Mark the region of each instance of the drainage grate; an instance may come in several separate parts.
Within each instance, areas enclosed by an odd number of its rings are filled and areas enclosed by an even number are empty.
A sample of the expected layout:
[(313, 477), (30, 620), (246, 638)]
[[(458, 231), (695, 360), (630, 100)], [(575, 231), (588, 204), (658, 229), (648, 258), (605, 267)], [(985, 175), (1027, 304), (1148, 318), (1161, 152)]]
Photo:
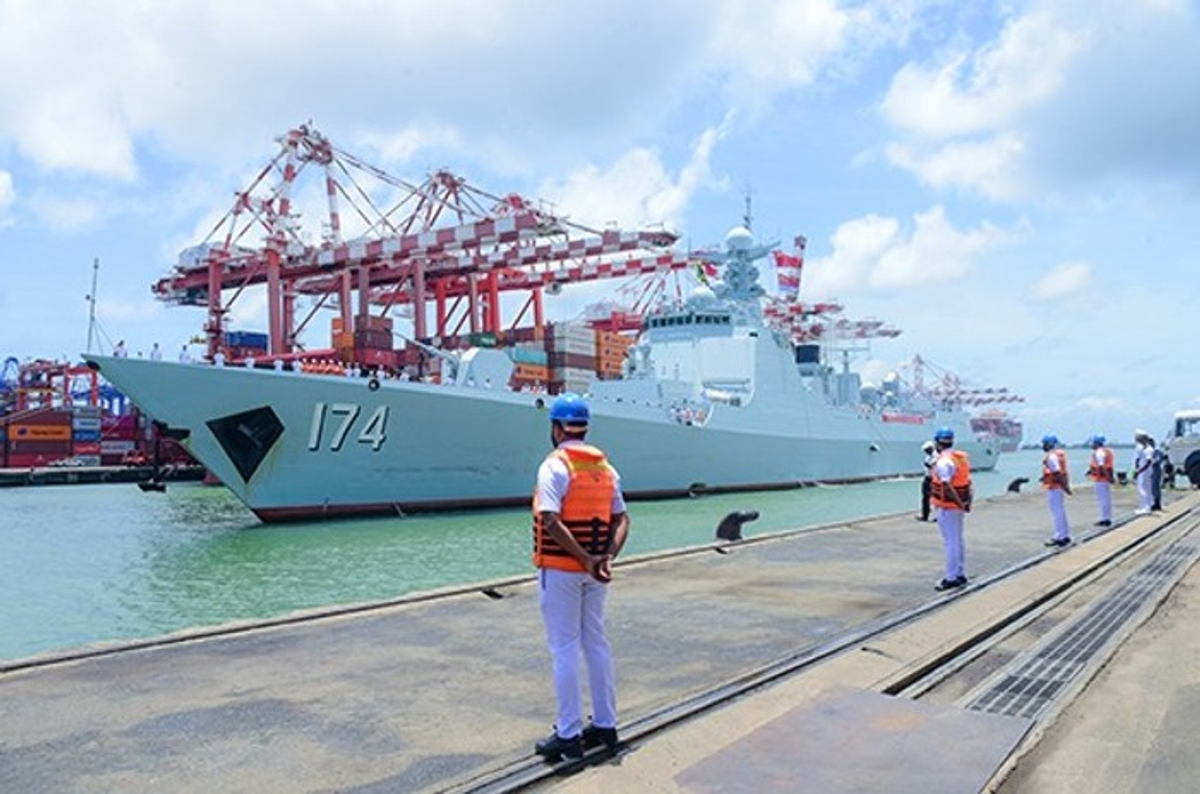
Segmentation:
[(1155, 556), (1050, 639), (1046, 644), (1024, 659), (1014, 661), (1011, 671), (1000, 676), (983, 692), (970, 701), (966, 708), (1001, 715), (1036, 718), (1062, 689), (1066, 687), (1115, 633), (1155, 594), (1165, 594), (1199, 554), (1197, 546), (1175, 544)]

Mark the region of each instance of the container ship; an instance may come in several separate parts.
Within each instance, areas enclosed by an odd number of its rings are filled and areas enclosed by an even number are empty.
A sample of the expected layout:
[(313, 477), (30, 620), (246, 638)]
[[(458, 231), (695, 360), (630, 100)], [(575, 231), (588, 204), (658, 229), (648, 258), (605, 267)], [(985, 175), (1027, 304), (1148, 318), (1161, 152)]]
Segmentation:
[[(977, 470), (996, 466), (998, 445), (976, 439), (962, 405), (906, 387), (897, 375), (876, 386), (865, 385), (850, 366), (852, 354), (872, 338), (899, 334), (878, 321), (845, 321), (835, 303), (803, 303), (798, 295), (804, 240), (797, 237), (792, 254), (754, 239), (749, 212), (715, 250), (681, 253), (672, 249), (676, 236), (660, 231), (587, 230), (516, 195), (488, 195), (441, 171), (399, 201), (409, 212), (383, 211), (362, 238), (305, 243), (287, 198), (305, 167), (323, 168), (327, 182), (338, 177), (330, 162), (359, 163), (304, 126), (284, 137), (276, 162), (262, 172), (283, 174), (284, 184), (246, 190), (214, 240), (191, 249), (154, 289), (165, 300), (209, 309), (207, 361), (187, 364), (107, 356), (85, 356), (90, 365), (146, 411), (264, 521), (511, 505), (528, 502), (536, 468), (548, 450), (548, 405), (556, 392), (573, 391), (589, 397), (593, 416), (590, 435), (619, 469), (629, 499), (852, 482), (919, 473), (922, 443), (940, 426), (951, 427)], [(643, 290), (631, 303), (585, 322), (545, 323), (542, 299), (580, 282), (628, 277)], [(231, 335), (223, 326), (233, 298), (253, 284), (265, 287), (270, 329), (262, 336)], [(319, 308), (334, 307), (329, 348), (301, 349), (297, 339)], [(264, 248), (244, 248), (227, 241), (251, 239), (237, 223), (266, 224)], [(770, 296), (759, 282), (760, 264), (772, 258), (781, 292)], [(511, 324), (501, 321), (501, 293), (525, 298)], [(324, 230), (341, 229), (340, 214), (332, 200)], [(303, 314), (296, 297), (312, 295), (313, 310)], [(447, 207), (455, 209), (450, 226), (436, 225)], [(330, 188), (330, 197), (354, 195), (354, 191)]]
[(1003, 410), (997, 409), (988, 409), (971, 418), (971, 427), (976, 436), (995, 443), (1001, 452), (1014, 452), (1018, 450), (1023, 438), (1023, 424)]

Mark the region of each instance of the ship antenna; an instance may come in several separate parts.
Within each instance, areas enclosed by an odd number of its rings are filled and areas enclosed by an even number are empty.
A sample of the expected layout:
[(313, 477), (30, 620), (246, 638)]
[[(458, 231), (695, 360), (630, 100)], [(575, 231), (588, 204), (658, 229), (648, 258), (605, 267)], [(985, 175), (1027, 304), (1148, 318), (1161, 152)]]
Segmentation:
[(744, 227), (748, 230), (752, 230), (752, 212), (751, 208), (752, 200), (750, 188), (746, 188), (745, 203)]

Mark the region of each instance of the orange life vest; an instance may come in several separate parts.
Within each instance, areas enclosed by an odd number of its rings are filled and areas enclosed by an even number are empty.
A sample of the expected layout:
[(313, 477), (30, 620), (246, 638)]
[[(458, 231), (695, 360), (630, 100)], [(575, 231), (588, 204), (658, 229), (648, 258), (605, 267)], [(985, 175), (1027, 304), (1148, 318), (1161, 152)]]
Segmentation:
[[(1069, 482), (1066, 453), (1060, 449), (1055, 449), (1048, 452), (1043, 461), (1042, 484), (1045, 489), (1056, 490), (1061, 490), (1064, 483)], [(1058, 460), (1058, 472), (1053, 472), (1047, 463), (1052, 455)], [(1061, 476), (1055, 478), (1055, 473)]]
[[(1090, 465), (1087, 474), (1088, 478), (1097, 482), (1104, 482), (1113, 483), (1115, 479), (1113, 462), (1114, 458), (1112, 450), (1102, 445), (1094, 450)], [(1102, 453), (1107, 462), (1102, 466), (1097, 463), (1097, 456)]]
[[(561, 459), (568, 469), (570, 480), (561, 508), (560, 519), (580, 546), (590, 554), (598, 555), (608, 553), (612, 539), (612, 502), (615, 490), (615, 479), (602, 451), (593, 446), (582, 444), (569, 444), (553, 450), (548, 457)], [(586, 568), (555, 540), (543, 525), (541, 508), (535, 491), (533, 503), (533, 564), (538, 567), (583, 572)]]
[(949, 483), (942, 481), (937, 474), (937, 461), (935, 461), (930, 484), (930, 495), (931, 501), (935, 506), (946, 509), (961, 509), (957, 503), (953, 501), (948, 492), (951, 488), (956, 491), (964, 505), (969, 505), (971, 501), (971, 483), (969, 458), (964, 451), (950, 448), (940, 453), (938, 457), (949, 455), (952, 459), (955, 469), (951, 479)]

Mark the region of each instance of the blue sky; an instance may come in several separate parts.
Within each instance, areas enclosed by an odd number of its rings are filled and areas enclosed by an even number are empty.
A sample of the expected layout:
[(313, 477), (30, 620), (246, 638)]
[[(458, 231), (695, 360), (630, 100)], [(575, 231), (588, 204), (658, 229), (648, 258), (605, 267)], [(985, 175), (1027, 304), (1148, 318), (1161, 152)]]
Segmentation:
[[(1200, 294), (1194, 242), (1200, 225), (1200, 8), (1194, 0), (1092, 0), (835, 2), (831, 0), (588, 2), (449, 0), (295, 0), (285, 6), (260, 0), (143, 3), (0, 0), (0, 347), (0, 356), (75, 356), (85, 348), (92, 259), (101, 260), (97, 313), (104, 336), (143, 350), (158, 340), (169, 353), (199, 330), (204, 312), (158, 304), (148, 290), (230, 205), (233, 196), (277, 151), (276, 137), (307, 120), (342, 148), (413, 182), (444, 166), (493, 193), (516, 192), (543, 200), (582, 223), (664, 223), (696, 247), (717, 243), (742, 214), (746, 191), (753, 197), (754, 229), (764, 239), (808, 238), (802, 298), (839, 298), (852, 316), (884, 319), (905, 333), (874, 345), (868, 373), (901, 369), (918, 354), (976, 386), (1004, 386), (1027, 399), (1018, 409), (1029, 439), (1050, 431), (1072, 441), (1097, 431), (1125, 440), (1137, 426), (1161, 433), (1175, 408), (1200, 405), (1200, 382), (1186, 355)], [(556, 315), (568, 317), (610, 286), (564, 296)], [(263, 328), (265, 321), (251, 299), (234, 316), (236, 327)]]

